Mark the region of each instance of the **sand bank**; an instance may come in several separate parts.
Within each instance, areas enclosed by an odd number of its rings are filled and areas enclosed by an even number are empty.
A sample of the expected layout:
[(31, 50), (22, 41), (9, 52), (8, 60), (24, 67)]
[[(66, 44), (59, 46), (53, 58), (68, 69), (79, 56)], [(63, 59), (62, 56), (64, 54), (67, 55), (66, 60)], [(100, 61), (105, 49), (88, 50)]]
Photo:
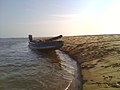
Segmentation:
[(81, 73), (80, 71), (81, 77), (80, 75), (82, 82), (83, 90), (120, 90), (120, 35), (116, 34), (117, 35), (96, 35), (78, 36), (70, 36), (64, 37), (61, 39), (65, 41), (65, 45), (60, 49), (70, 55), (71, 57), (78, 61), (81, 69)]

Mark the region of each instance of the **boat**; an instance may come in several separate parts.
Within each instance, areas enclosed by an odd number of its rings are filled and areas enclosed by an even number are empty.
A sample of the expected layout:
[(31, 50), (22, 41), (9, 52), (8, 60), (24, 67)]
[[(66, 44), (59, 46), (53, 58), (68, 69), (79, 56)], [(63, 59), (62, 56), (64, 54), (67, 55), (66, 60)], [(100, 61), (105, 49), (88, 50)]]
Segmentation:
[(55, 50), (60, 48), (64, 45), (64, 41), (55, 41), (58, 39), (62, 37), (62, 35), (55, 37), (45, 40), (38, 40), (40, 41), (34, 40), (32, 39), (32, 35), (29, 35), (29, 45), (27, 45), (31, 48), (29, 49), (38, 50)]

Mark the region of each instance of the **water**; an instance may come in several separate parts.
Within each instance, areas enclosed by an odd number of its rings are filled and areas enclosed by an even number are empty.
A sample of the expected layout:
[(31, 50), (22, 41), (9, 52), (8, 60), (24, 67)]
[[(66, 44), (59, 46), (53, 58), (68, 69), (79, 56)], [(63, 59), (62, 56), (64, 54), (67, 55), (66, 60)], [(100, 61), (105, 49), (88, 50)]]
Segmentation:
[(15, 39), (0, 39), (0, 90), (67, 90), (67, 88), (72, 87), (72, 88), (76, 87), (75, 80), (76, 76), (77, 68), (76, 62), (72, 60), (66, 55), (62, 52), (58, 50), (57, 50), (54, 52), (42, 52), (32, 51), (32, 50), (28, 48), (28, 43), (27, 39), (17, 39), (13, 38)]

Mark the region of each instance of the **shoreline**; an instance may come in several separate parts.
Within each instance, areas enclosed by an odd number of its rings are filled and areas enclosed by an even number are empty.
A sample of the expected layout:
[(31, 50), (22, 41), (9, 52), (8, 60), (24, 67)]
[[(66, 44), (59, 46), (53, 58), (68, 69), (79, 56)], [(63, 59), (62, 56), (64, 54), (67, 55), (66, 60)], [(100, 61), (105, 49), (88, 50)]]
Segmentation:
[[(120, 55), (119, 57), (120, 51), (120, 35), (118, 34), (111, 34), (109, 35), (93, 35), (75, 36), (66, 36), (61, 39), (62, 40), (66, 43), (65, 44), (60, 50), (66, 53), (71, 57), (78, 62), (80, 69), (80, 76), (82, 83), (82, 89), (80, 90), (90, 90), (93, 88), (96, 90), (111, 90), (116, 89), (114, 90), (120, 89), (120, 79), (118, 74), (120, 74), (120, 71), (117, 72), (115, 71), (120, 69)], [(111, 73), (112, 71), (112, 75)]]

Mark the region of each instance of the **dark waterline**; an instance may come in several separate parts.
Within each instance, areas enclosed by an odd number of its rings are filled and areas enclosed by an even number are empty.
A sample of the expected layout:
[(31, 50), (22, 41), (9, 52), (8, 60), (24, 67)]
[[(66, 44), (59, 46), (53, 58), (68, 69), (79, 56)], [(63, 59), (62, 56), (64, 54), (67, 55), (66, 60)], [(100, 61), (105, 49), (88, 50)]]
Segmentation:
[(9, 38), (11, 39), (0, 39), (0, 90), (68, 90), (65, 88), (67, 88), (71, 81), (73, 81), (75, 78), (75, 73), (77, 69), (76, 64), (76, 62), (70, 59), (70, 58), (60, 51), (50, 52), (46, 53), (33, 51), (28, 48), (28, 43), (27, 39), (15, 39)]

